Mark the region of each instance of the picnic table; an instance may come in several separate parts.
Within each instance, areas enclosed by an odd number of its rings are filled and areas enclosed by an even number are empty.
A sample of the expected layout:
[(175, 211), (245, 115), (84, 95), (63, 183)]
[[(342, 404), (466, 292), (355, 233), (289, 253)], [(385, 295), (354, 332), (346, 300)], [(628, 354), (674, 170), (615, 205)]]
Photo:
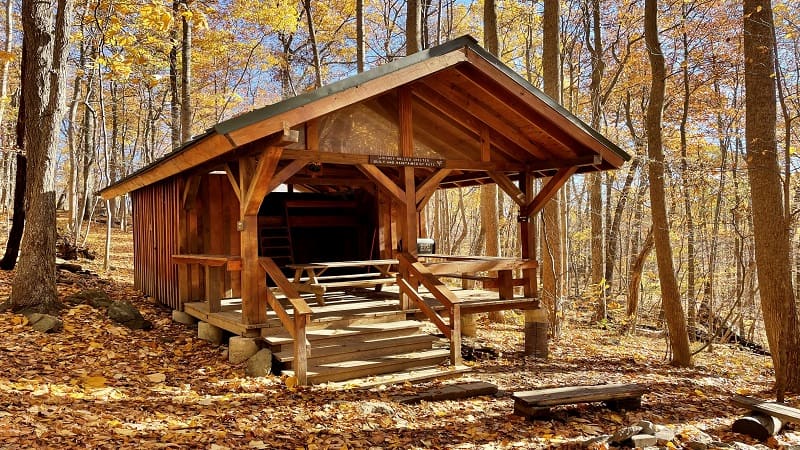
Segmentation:
[[(363, 287), (374, 287), (376, 291), (380, 291), (383, 285), (396, 282), (396, 274), (391, 271), (392, 266), (398, 264), (398, 259), (382, 259), (380, 260), (342, 261), (332, 262), (321, 262), (302, 264), (292, 264), (285, 266), (295, 271), (292, 283), (298, 292), (314, 293), (319, 305), (324, 305), (324, 293), (336, 288)], [(330, 269), (367, 269), (363, 272), (337, 275), (324, 275)]]

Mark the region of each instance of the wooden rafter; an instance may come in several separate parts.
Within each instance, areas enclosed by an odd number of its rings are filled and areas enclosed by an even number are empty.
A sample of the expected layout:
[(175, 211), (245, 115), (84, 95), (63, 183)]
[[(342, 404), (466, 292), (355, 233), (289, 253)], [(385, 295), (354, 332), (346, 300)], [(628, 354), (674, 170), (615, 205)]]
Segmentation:
[(406, 199), (404, 190), (400, 188), (397, 184), (375, 165), (369, 164), (359, 164), (357, 166), (368, 178), (374, 182), (395, 200), (401, 204), (405, 204)]
[[(474, 159), (474, 155), (469, 154), (461, 149), (461, 143), (466, 144), (464, 137), (471, 137), (453, 123), (437, 114), (433, 114), (420, 105), (414, 105), (412, 109), (418, 123), (424, 122), (433, 127), (434, 131), (429, 130), (427, 126), (417, 126), (414, 137), (416, 141), (434, 149), (440, 153), (447, 152), (468, 160)], [(389, 122), (397, 122), (398, 102), (390, 95), (385, 95), (364, 104)]]
[(272, 178), (266, 190), (267, 193), (271, 192), (298, 172), (310, 162), (310, 159), (295, 159), (275, 174)]
[[(531, 155), (541, 159), (546, 159), (552, 156), (544, 151), (517, 128), (510, 124), (494, 110), (486, 106), (485, 102), (470, 94), (463, 90), (458, 86), (450, 82), (445, 82), (436, 78), (432, 78), (426, 82), (440, 95), (448, 99), (481, 121), (500, 134), (507, 136)], [(472, 92), (477, 91), (473, 88)]]
[(421, 209), (438, 187), (440, 182), (453, 171), (449, 169), (441, 169), (431, 174), (423, 183), (422, 183), (417, 187), (416, 194), (416, 200), (417, 210)]
[(262, 153), (254, 172), (249, 182), (244, 199), (241, 203), (242, 216), (255, 215), (268, 192), (268, 188), (277, 167), (283, 149), (279, 147), (270, 147)]
[(237, 198), (241, 204), (242, 199), (241, 192), (238, 180), (230, 163), (225, 163), (225, 169), (226, 175), (232, 187)]
[(501, 189), (509, 195), (513, 201), (523, 208), (527, 206), (527, 200), (525, 195), (514, 183), (508, 176), (501, 172), (489, 171), (489, 175)]
[(577, 166), (561, 168), (540, 191), (532, 201), (522, 208), (521, 207), (520, 216), (527, 217), (538, 213), (555, 194), (577, 170)]
[[(480, 104), (474, 99), (467, 99), (465, 95), (458, 93), (459, 99), (451, 97), (449, 90), (447, 95), (443, 95), (439, 90), (448, 89), (433, 81), (425, 81), (438, 87), (433, 88), (422, 83), (414, 84), (414, 91), (416, 96), (427, 105), (436, 110), (438, 114), (443, 115), (471, 132), (476, 140), (481, 140), (492, 128), (498, 132), (493, 137), (486, 136), (489, 142), (513, 158), (519, 160), (525, 160), (527, 155), (537, 152), (539, 156), (543, 154), (533, 143), (520, 138), (514, 139), (519, 135), (519, 131), (506, 124), (492, 112), (487, 110), (481, 110)], [(486, 162), (485, 155), (481, 153), (481, 160)], [(481, 147), (482, 152), (487, 150)]]

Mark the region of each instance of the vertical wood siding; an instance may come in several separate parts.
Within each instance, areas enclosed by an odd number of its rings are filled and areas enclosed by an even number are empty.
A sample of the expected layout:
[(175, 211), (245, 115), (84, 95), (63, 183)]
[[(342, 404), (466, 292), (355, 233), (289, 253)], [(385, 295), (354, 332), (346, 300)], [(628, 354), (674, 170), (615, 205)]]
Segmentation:
[[(205, 174), (201, 178), (196, 197), (182, 204), (185, 180), (177, 176), (132, 192), (134, 219), (134, 285), (139, 290), (174, 309), (182, 309), (182, 301), (179, 294), (179, 267), (171, 262), (172, 254), (211, 254), (240, 255), (240, 240), (236, 225), (239, 215), (239, 202), (226, 176)], [(205, 283), (203, 269), (195, 264), (186, 269), (187, 294), (183, 301), (202, 301), (205, 297)], [(225, 272), (225, 297), (238, 297), (240, 293), (240, 272)]]
[(178, 252), (178, 214), (180, 206), (181, 181), (174, 177), (132, 192), (134, 236), (134, 286), (144, 293), (155, 298), (162, 303), (176, 309), (180, 308), (178, 293), (178, 285), (177, 266), (172, 263), (171, 255)]

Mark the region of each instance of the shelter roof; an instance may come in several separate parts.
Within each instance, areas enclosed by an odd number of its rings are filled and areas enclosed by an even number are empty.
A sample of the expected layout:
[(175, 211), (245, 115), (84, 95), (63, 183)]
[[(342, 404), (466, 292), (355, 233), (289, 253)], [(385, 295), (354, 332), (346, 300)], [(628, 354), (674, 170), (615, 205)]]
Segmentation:
[[(208, 167), (275, 141), (289, 129), (298, 129), (311, 120), (323, 120), (330, 142), (321, 142), (321, 151), (344, 154), (335, 161), (343, 161), (348, 157), (361, 162), (369, 154), (391, 155), (396, 145), (397, 88), (410, 89), (413, 95), (414, 141), (420, 156), (444, 159), (453, 172), (439, 184), (444, 187), (483, 182), (492, 178), (475, 172), (528, 172), (547, 177), (562, 167), (579, 166), (579, 172), (617, 168), (631, 158), (628, 154), (561, 106), (481, 47), (472, 36), (463, 37), (397, 60), (309, 92), (247, 113), (220, 123), (160, 159), (100, 191), (103, 198), (111, 198), (143, 187), (183, 172)], [(301, 155), (306, 151), (305, 138), (283, 158)], [(356, 140), (343, 136), (349, 133), (360, 137)]]

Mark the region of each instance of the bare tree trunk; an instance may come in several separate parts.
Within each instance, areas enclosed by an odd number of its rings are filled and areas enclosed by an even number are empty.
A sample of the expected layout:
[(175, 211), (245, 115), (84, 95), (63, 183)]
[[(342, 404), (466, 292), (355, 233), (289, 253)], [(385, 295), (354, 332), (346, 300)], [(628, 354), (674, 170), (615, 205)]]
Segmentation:
[(421, 27), (420, 23), (421, 17), (421, 11), (420, 0), (407, 0), (407, 6), (406, 29), (406, 55), (410, 55), (419, 52), (421, 49)]
[(692, 366), (691, 357), (684, 313), (681, 302), (679, 289), (675, 276), (670, 239), (668, 218), (665, 201), (664, 174), (664, 157), (661, 131), (664, 102), (666, 73), (665, 69), (664, 58), (658, 36), (657, 11), (657, 0), (645, 0), (644, 34), (649, 57), (652, 76), (650, 94), (646, 120), (649, 164), (650, 195), (654, 236), (663, 306), (669, 331), (669, 340), (672, 351), (672, 364), (679, 366)]
[[(603, 229), (602, 173), (594, 173), (587, 176), (590, 189), (591, 257), (591, 282), (598, 295), (598, 302), (595, 316), (598, 321), (605, 319), (607, 315), (605, 292), (603, 280), (605, 261), (603, 247), (604, 234)], [(599, 131), (601, 121), (602, 105), (601, 84), (605, 66), (602, 43), (602, 33), (600, 19), (600, 0), (587, 0), (585, 7), (585, 36), (587, 47), (591, 56), (591, 74), (590, 89), (591, 111), (591, 127)]]
[[(684, 30), (681, 36), (683, 55), (683, 63), (681, 67), (683, 96), (680, 125), (679, 126), (680, 142), (682, 193), (686, 223), (687, 253), (686, 257), (687, 269), (687, 288), (686, 292), (688, 329), (691, 336), (695, 336), (696, 322), (695, 318), (697, 307), (695, 293), (695, 229), (691, 201), (689, 179), (690, 172), (688, 167), (687, 146), (687, 132), (686, 127), (689, 115), (690, 88), (689, 71), (689, 47), (687, 34)], [(687, 6), (685, 2), (681, 4), (682, 17), (684, 21), (688, 20)]]
[(641, 278), (644, 266), (647, 259), (654, 246), (653, 227), (651, 226), (648, 231), (644, 242), (638, 254), (634, 259), (631, 269), (631, 273), (628, 285), (627, 312), (628, 319), (634, 322), (631, 329), (635, 329), (635, 323), (638, 316), (639, 301)]
[(784, 212), (775, 128), (777, 118), (775, 88), (774, 44), (772, 7), (770, 0), (744, 0), (744, 48), (745, 70), (746, 141), (748, 172), (752, 200), (755, 249), (761, 305), (776, 377), (776, 390), (778, 401), (783, 401), (785, 391), (796, 392), (800, 390), (800, 338), (796, 305), (792, 285), (787, 211)]
[(357, 71), (359, 74), (365, 70), (365, 56), (364, 19), (364, 0), (356, 0), (356, 47)]
[[(179, 96), (178, 52), (179, 40), (179, 30), (177, 26), (173, 26), (170, 34), (172, 43), (168, 56), (169, 62), (169, 81), (170, 103), (170, 120), (171, 140), (172, 150), (178, 149), (181, 143), (181, 122)], [(173, 16), (176, 22), (178, 17), (180, 17), (180, 10), (181, 0), (173, 0)]]
[(321, 65), (319, 52), (313, 20), (311, 0), (304, 0), (304, 8), (306, 12), (307, 24), (309, 35), (309, 41), (312, 53), (312, 63), (315, 75), (315, 87), (318, 88), (322, 86), (322, 82)]
[[(182, 16), (182, 37), (181, 94), (180, 110), (181, 132), (181, 144), (191, 140), (192, 134), (192, 72), (191, 68), (192, 64), (192, 26), (191, 22), (186, 16)], [(187, 2), (183, 1), (184, 8), (188, 8)]]
[[(541, 233), (542, 286), (541, 297), (544, 305), (548, 306), (549, 312), (550, 329), (554, 338), (560, 337), (561, 327), (560, 323), (562, 299), (564, 291), (564, 267), (565, 263), (563, 250), (565, 244), (562, 240), (561, 194), (559, 193), (550, 200), (543, 210)], [(546, 0), (544, 4), (543, 19), (543, 82), (544, 92), (557, 102), (561, 103), (561, 80), (560, 39), (559, 0)], [(542, 183), (547, 183), (547, 179)]]
[(25, 0), (22, 5), (23, 43), (23, 99), (25, 111), (25, 148), (28, 158), (28, 167), (26, 184), (27, 196), (27, 216), (28, 224), (23, 235), (21, 257), (12, 285), (11, 302), (15, 310), (54, 311), (59, 305), (56, 288), (55, 249), (56, 226), (55, 203), (55, 162), (59, 132), (64, 110), (65, 70), (70, 28), (71, 0)]

